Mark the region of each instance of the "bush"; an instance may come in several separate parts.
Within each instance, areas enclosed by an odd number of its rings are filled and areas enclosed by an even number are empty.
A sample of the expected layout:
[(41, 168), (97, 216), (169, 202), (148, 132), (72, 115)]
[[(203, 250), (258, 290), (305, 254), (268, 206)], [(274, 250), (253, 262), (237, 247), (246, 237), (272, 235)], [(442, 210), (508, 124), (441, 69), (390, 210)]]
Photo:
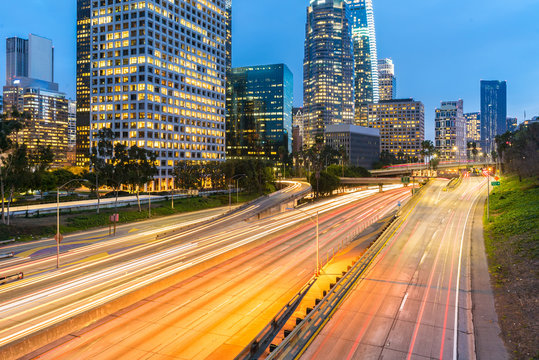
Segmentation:
[(326, 172), (321, 172), (317, 182), (316, 173), (311, 174), (309, 181), (312, 187), (315, 192), (317, 197), (329, 195), (340, 186), (340, 179), (336, 176), (330, 173)]

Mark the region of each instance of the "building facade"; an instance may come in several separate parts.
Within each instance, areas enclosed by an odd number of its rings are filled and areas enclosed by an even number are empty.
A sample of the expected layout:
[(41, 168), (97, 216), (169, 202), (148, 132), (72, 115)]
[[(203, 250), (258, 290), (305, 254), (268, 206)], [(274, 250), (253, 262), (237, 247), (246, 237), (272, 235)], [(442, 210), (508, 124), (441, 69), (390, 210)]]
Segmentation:
[(480, 112), (474, 112), (470, 113), (464, 113), (464, 117), (466, 121), (466, 136), (467, 142), (475, 142), (478, 147), (480, 146), (481, 136), (481, 116)]
[(103, 128), (111, 128), (115, 136), (115, 141), (130, 146), (136, 145), (155, 152), (157, 156), (158, 175), (149, 187), (154, 190), (167, 190), (174, 187), (172, 171), (179, 161), (193, 161), (197, 162), (222, 161), (225, 157), (225, 88), (226, 58), (226, 14), (225, 3), (221, 0), (198, 1), (180, 0), (174, 2), (157, 0), (145, 1), (128, 0), (123, 2), (78, 0), (79, 9), (78, 26), (80, 41), (78, 50), (84, 55), (89, 48), (89, 76), (83, 70), (78, 74), (79, 92), (89, 91), (89, 127), (84, 116), (85, 104), (81, 103), (77, 118), (78, 146), (84, 153), (87, 140), (90, 149), (96, 145), (96, 133)]
[(50, 147), (54, 155), (54, 168), (69, 165), (67, 156), (68, 146), (68, 101), (65, 95), (58, 91), (58, 84), (54, 82), (54, 49), (51, 40), (30, 33), (29, 39), (13, 38), (6, 39), (6, 84), (3, 88), (3, 99), (4, 109), (10, 119), (9, 114), (15, 109), (20, 112), (26, 112), (30, 117), (26, 119), (23, 128), (11, 137), (20, 144), (25, 144), (30, 151), (34, 150), (41, 146)]
[(299, 108), (293, 108), (292, 113), (293, 138), (292, 142), (293, 152), (298, 153), (303, 150), (304, 129), (304, 125), (305, 117), (303, 111), (303, 107)]
[(293, 91), (293, 75), (285, 64), (276, 64), (247, 67), (235, 68), (228, 72), (227, 87), (227, 158), (236, 159), (257, 158), (279, 162), (282, 154), (281, 146), (288, 153), (292, 152), (292, 113)]
[(506, 121), (506, 125), (507, 131), (513, 132), (517, 130), (518, 126), (518, 119), (515, 117), (507, 117)]
[[(91, 29), (91, 19), (92, 15), (91, 8), (91, 0), (77, 0), (77, 25), (76, 23), (77, 34), (76, 53), (77, 51), (76, 84), (76, 98), (77, 104), (76, 109), (77, 113), (76, 118), (76, 165), (82, 167), (89, 166), (90, 142), (90, 79), (91, 71), (90, 67), (91, 61), (91, 42), (92, 38)], [(104, 18), (102, 22), (109, 18)]]
[(379, 100), (391, 100), (397, 98), (396, 91), (396, 79), (394, 65), (392, 59), (378, 59), (378, 67), (379, 77), (378, 75), (379, 83)]
[(68, 101), (63, 93), (51, 90), (44, 89), (37, 86), (33, 87), (29, 86), (21, 87), (16, 84), (11, 86), (4, 86), (4, 99), (7, 110), (15, 108), (20, 112), (27, 112), (31, 117), (26, 120), (22, 129), (12, 136), (14, 140), (20, 144), (25, 144), (30, 151), (37, 149), (39, 146), (50, 147), (54, 155), (54, 160), (53, 167), (61, 167), (69, 165), (67, 153), (68, 151)]
[(424, 106), (422, 102), (411, 99), (396, 99), (381, 101), (369, 105), (368, 112), (368, 127), (379, 129), (381, 141), (381, 151), (389, 152), (397, 157), (412, 160), (421, 156), (421, 144), (424, 140)]
[(232, 68), (232, 0), (225, 0), (226, 23), (225, 25), (226, 31), (226, 72)]
[(435, 110), (435, 147), (442, 161), (460, 161), (466, 159), (467, 143), (466, 119), (464, 118), (463, 107), (463, 99), (456, 101), (447, 101), (441, 102), (441, 106)]
[(311, 4), (307, 9), (307, 16), (304, 58), (304, 114), (305, 118), (304, 139), (304, 146), (311, 147), (318, 139), (323, 140), (325, 126), (333, 124), (352, 124), (354, 119), (354, 67), (352, 49), (350, 18), (348, 7), (343, 0), (311, 0)]
[(481, 80), (480, 84), (481, 90), (481, 146), (488, 155), (496, 148), (495, 141), (495, 136), (505, 133), (507, 130), (506, 117), (507, 119), (507, 98), (506, 81), (488, 80)]
[(351, 26), (353, 46), (354, 62), (355, 92), (355, 121), (356, 125), (366, 126), (368, 115), (368, 103), (379, 102), (379, 79), (377, 49), (373, 7), (372, 0), (345, 0), (350, 9), (351, 17)]
[(352, 125), (328, 125), (325, 130), (325, 140), (327, 145), (338, 151), (343, 148), (345, 149), (347, 161), (349, 165), (362, 167), (368, 169), (372, 169), (374, 163), (378, 162), (380, 157), (380, 129), (369, 128)]
[(67, 160), (72, 166), (76, 165), (76, 119), (77, 115), (76, 108), (76, 101), (72, 100), (68, 100), (68, 118), (67, 141)]

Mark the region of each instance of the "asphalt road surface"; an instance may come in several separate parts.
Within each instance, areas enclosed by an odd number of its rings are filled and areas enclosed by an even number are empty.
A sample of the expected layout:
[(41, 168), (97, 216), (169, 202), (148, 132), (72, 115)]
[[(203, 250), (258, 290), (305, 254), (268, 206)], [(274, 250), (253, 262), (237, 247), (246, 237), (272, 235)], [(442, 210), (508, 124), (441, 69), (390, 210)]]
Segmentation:
[(372, 266), (304, 353), (302, 359), (338, 360), (363, 359), (474, 359), (470, 288), (470, 248), (471, 220), (474, 206), (480, 192), (486, 192), (486, 179), (467, 176), (456, 190), (442, 191), (447, 181), (435, 180), (425, 191), (413, 210), (402, 215), (402, 222)]

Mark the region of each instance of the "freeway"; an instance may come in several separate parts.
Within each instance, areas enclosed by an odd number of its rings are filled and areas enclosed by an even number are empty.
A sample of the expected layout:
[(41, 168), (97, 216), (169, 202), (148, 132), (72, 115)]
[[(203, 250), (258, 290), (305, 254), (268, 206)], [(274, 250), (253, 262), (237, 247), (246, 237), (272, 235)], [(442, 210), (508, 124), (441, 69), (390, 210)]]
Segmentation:
[[(233, 358), (265, 325), (288, 300), (312, 276), (314, 269), (314, 228), (304, 212), (292, 211), (249, 223), (223, 225), (221, 231), (212, 235), (189, 240), (163, 251), (120, 264), (112, 268), (81, 276), (62, 284), (0, 304), (0, 329), (11, 321), (17, 322), (0, 333), (0, 344), (24, 332), (29, 326), (42, 327), (54, 319), (72, 315), (82, 307), (94, 306), (132, 286), (135, 281), (139, 285), (172, 271), (176, 272), (202, 261), (207, 261), (217, 254), (250, 243), (257, 243), (255, 247), (165, 290), (113, 315), (110, 319), (94, 327), (67, 337), (42, 354), (40, 358), (144, 358), (172, 356), (179, 359), (220, 358)], [(410, 197), (410, 190), (398, 187), (380, 194), (374, 189), (349, 194), (303, 207), (307, 213), (320, 212), (320, 245), (322, 254), (326, 254), (347, 238), (349, 232), (393, 210), (399, 201), (403, 202)], [(36, 312), (36, 307), (47, 311)]]
[(304, 353), (302, 359), (451, 359), (474, 359), (474, 345), (471, 313), (470, 282), (470, 254), (472, 214), (481, 190), (485, 190), (486, 179), (466, 176), (461, 185), (453, 191), (442, 191), (446, 181), (437, 180), (426, 189), (416, 206), (409, 212), (402, 215), (400, 222), (392, 232), (386, 246)]

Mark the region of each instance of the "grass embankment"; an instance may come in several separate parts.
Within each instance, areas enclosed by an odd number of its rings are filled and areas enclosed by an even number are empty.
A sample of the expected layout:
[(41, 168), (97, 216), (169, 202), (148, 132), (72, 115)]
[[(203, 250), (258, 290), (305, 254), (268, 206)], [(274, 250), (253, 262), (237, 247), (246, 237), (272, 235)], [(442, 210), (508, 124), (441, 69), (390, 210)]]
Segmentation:
[(490, 222), (486, 223), (486, 212), (484, 217), (485, 231), (485, 243), (496, 302), (496, 306), (504, 340), (514, 359), (539, 359), (539, 345), (538, 341), (539, 325), (539, 181), (535, 179), (524, 179), (520, 183), (518, 177), (510, 176), (501, 179), (501, 186), (494, 189), (490, 198)]
[[(207, 197), (195, 197), (191, 198), (175, 199), (174, 204), (174, 209), (171, 209), (171, 201), (163, 201), (152, 203), (151, 213), (151, 217), (148, 216), (148, 204), (142, 204), (142, 211), (138, 212), (138, 206), (124, 207), (118, 208), (119, 218), (119, 223), (128, 223), (177, 214), (214, 208), (228, 205), (228, 195), (224, 194), (222, 195), (214, 195)], [(8, 226), (0, 224), (0, 240), (4, 240), (14, 238), (21, 240), (31, 240), (42, 237), (49, 236), (53, 236), (56, 232), (56, 216), (53, 214), (30, 218), (16, 218), (12, 219), (12, 225)], [(78, 231), (101, 227), (105, 227), (109, 225), (109, 216), (115, 212), (113, 208), (102, 208), (98, 215), (95, 210), (73, 213), (63, 213), (61, 216), (61, 231), (63, 235)], [(239, 194), (239, 203), (256, 199), (261, 194)], [(235, 194), (232, 198), (233, 204), (237, 203)]]

